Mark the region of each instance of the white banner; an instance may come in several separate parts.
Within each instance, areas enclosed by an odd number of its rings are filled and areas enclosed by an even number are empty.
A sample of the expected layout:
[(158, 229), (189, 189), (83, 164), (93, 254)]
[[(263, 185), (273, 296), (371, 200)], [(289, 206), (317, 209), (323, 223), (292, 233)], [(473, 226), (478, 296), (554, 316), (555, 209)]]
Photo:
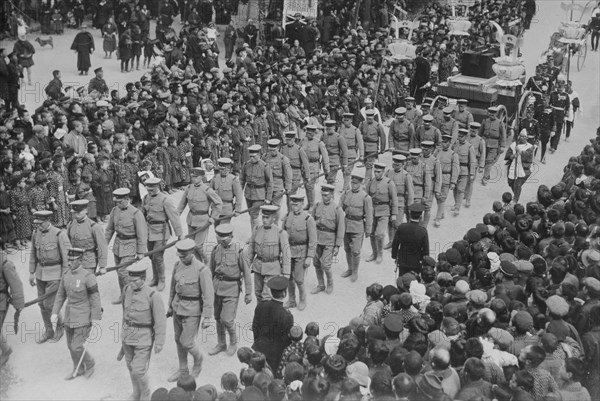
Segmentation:
[(284, 0), (283, 16), (284, 20), (284, 25), (293, 22), (297, 19), (298, 14), (306, 18), (311, 18), (316, 19), (317, 16), (318, 0)]

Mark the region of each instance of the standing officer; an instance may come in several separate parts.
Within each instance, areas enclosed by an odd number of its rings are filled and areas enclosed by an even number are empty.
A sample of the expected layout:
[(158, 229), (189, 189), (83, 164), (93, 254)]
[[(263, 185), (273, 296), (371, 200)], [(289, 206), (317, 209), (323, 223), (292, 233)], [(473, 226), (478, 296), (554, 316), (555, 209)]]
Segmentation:
[(518, 127), (517, 133), (520, 133), (524, 128), (527, 132), (528, 136), (528, 142), (533, 145), (537, 146), (540, 136), (540, 132), (539, 125), (538, 121), (534, 117), (534, 107), (528, 107), (525, 114), (525, 117), (520, 120)]
[(321, 163), (326, 176), (329, 174), (329, 157), (324, 143), (318, 139), (315, 138), (317, 127), (314, 125), (307, 125), (305, 128), (306, 137), (302, 140), (301, 147), (305, 152), (308, 158), (310, 174), (307, 181), (306, 180), (305, 188), (307, 196), (307, 206), (304, 208), (307, 210), (315, 204), (315, 186), (320, 169)]
[(442, 139), (442, 148), (437, 156), (441, 169), (441, 183), (439, 195), (436, 196), (437, 206), (436, 217), (433, 224), (437, 227), (441, 226), (439, 221), (445, 217), (445, 203), (449, 193), (455, 189), (459, 174), (459, 160), (458, 156), (451, 148), (452, 136), (448, 134), (443, 134)]
[(505, 127), (497, 117), (498, 107), (488, 107), (488, 118), (485, 119), (481, 125), (479, 135), (485, 140), (486, 148), (484, 175), (482, 179), (482, 184), (485, 185), (490, 178), (491, 170), (505, 149), (506, 137)]
[(324, 123), (326, 128), (322, 140), (328, 152), (330, 164), (329, 165), (329, 174), (326, 175), (327, 184), (335, 185), (337, 175), (340, 169), (342, 172), (342, 177), (348, 163), (348, 148), (345, 139), (335, 131), (336, 122), (333, 120), (326, 120)]
[(434, 119), (432, 115), (427, 114), (422, 117), (423, 119), (423, 124), (416, 129), (416, 140), (415, 142), (417, 145), (425, 141), (429, 141), (433, 143), (435, 150), (441, 149), (441, 134), (440, 130), (432, 125)]
[[(317, 245), (314, 263), (318, 280), (318, 284), (311, 292), (312, 295), (324, 291), (328, 294), (331, 294), (333, 290), (333, 279), (331, 269), (333, 258), (338, 256), (340, 246), (342, 245), (345, 231), (344, 213), (340, 207), (334, 204), (333, 200), (334, 186), (329, 184), (323, 184), (321, 187), (321, 193), (322, 201), (316, 203), (312, 213), (313, 218), (315, 219), (317, 231)], [(327, 275), (327, 287), (325, 287), (324, 276)]]
[[(221, 224), (215, 228), (218, 243), (212, 252), (209, 265), (212, 276), (214, 292), (214, 314), (218, 339), (218, 344), (207, 353), (212, 356), (224, 351), (229, 356), (235, 355), (237, 347), (237, 337), (235, 323), (236, 314), (243, 281), (245, 289), (244, 304), (249, 304), (252, 300), (252, 292), (251, 273), (248, 265), (241, 254), (242, 249), (233, 244), (233, 235), (234, 227), (230, 224)], [(226, 330), (229, 335), (231, 343), (227, 347)]]
[(424, 209), (424, 205), (415, 202), (410, 208), (410, 222), (401, 224), (396, 232), (392, 246), (392, 258), (396, 260), (398, 276), (401, 276), (408, 272), (413, 271), (419, 274), (422, 268), (421, 264), (424, 257), (429, 255), (429, 241), (427, 229), (419, 224)]
[(221, 224), (229, 224), (231, 221), (231, 216), (237, 217), (241, 211), (242, 207), (243, 193), (242, 188), (239, 181), (235, 175), (230, 172), (233, 166), (233, 160), (229, 158), (219, 158), (217, 162), (219, 167), (219, 174), (214, 176), (210, 182), (210, 186), (216, 193), (223, 203), (220, 216), (215, 223), (215, 227)]
[(474, 148), (468, 140), (469, 130), (460, 127), (458, 135), (458, 142), (454, 143), (453, 150), (458, 155), (459, 169), (458, 177), (454, 191), (454, 197), (455, 203), (453, 207), (453, 215), (458, 217), (469, 181), (474, 181), (478, 162)]
[(37, 342), (39, 344), (49, 341), (58, 342), (64, 333), (62, 327), (62, 316), (58, 316), (58, 323), (57, 330), (54, 330), (51, 320), (51, 314), (62, 275), (68, 270), (68, 250), (71, 246), (67, 234), (63, 231), (53, 226), (50, 221), (53, 212), (44, 210), (34, 212), (34, 223), (37, 227), (32, 236), (31, 253), (29, 269), (30, 274), (29, 281), (31, 286), (37, 286), (38, 297), (42, 297), (47, 293), (53, 294), (39, 303), (45, 328), (45, 332)]
[[(179, 239), (183, 238), (180, 216), (171, 200), (165, 193), (160, 191), (160, 184), (162, 180), (159, 178), (148, 178), (144, 183), (148, 192), (143, 199), (142, 206), (142, 211), (147, 221), (148, 239), (148, 252), (164, 246), (171, 235), (171, 226), (175, 234)], [(149, 286), (152, 287), (156, 286), (159, 292), (164, 290), (165, 286), (165, 276), (164, 251), (151, 254), (151, 259), (153, 274), (153, 278)]]
[[(105, 241), (109, 244), (116, 231), (116, 237), (113, 247), (114, 260), (116, 265), (119, 265), (141, 259), (147, 251), (148, 236), (146, 222), (142, 212), (134, 206), (130, 204), (130, 190), (127, 188), (120, 188), (113, 191), (115, 205), (111, 212), (105, 232)], [(120, 290), (120, 297), (111, 303), (119, 305), (122, 301), (122, 295), (127, 279), (127, 272), (126, 268), (122, 267), (117, 270)]]
[(78, 376), (85, 375), (88, 379), (94, 372), (95, 361), (90, 353), (86, 351), (78, 371), (74, 372), (84, 351), (84, 345), (87, 340), (93, 325), (97, 327), (102, 316), (101, 301), (95, 274), (87, 269), (83, 268), (83, 258), (86, 250), (81, 248), (71, 248), (68, 252), (70, 270), (66, 272), (61, 280), (53, 307), (51, 319), (53, 323), (57, 322), (59, 314), (65, 301), (67, 302), (64, 322), (67, 339), (67, 343), (73, 363), (73, 369), (64, 380), (70, 380)]
[(431, 177), (431, 187), (432, 189), (428, 198), (426, 198), (424, 203), (425, 209), (422, 223), (424, 227), (427, 227), (431, 216), (431, 209), (434, 195), (436, 199), (440, 196), (442, 181), (441, 164), (434, 154), (434, 144), (430, 141), (424, 141), (420, 143), (423, 150), (421, 157)]
[(565, 115), (568, 115), (571, 104), (570, 96), (565, 91), (565, 82), (562, 78), (557, 81), (557, 89), (550, 94), (549, 103), (553, 110), (553, 114), (555, 123), (555, 128), (554, 135), (551, 135), (550, 142), (550, 153), (554, 153), (558, 147), (563, 128)]
[(147, 373), (153, 347), (156, 354), (161, 352), (165, 343), (166, 327), (165, 311), (161, 295), (156, 291), (145, 285), (146, 275), (146, 269), (143, 263), (138, 263), (127, 267), (128, 277), (128, 283), (123, 290), (123, 319), (121, 335), (122, 345), (122, 354), (124, 355), (132, 383), (133, 391), (132, 400), (137, 401), (144, 401), (150, 399), (150, 385)]
[(356, 170), (352, 173), (350, 185), (350, 190), (345, 191), (341, 196), (340, 203), (345, 215), (344, 247), (348, 268), (341, 276), (345, 278), (350, 276), (353, 283), (357, 280), (360, 261), (360, 256), (364, 237), (370, 238), (372, 234), (373, 224), (373, 205), (371, 197), (362, 189), (362, 184), (364, 180), (364, 172)]
[(283, 196), (289, 193), (292, 188), (292, 179), (293, 175), (289, 159), (278, 151), (281, 143), (280, 139), (271, 139), (267, 141), (268, 146), (268, 150), (262, 159), (270, 168), (273, 180), (273, 188), (272, 203), (278, 206), (281, 205)]
[(345, 140), (348, 150), (347, 159), (348, 163), (345, 170), (343, 171), (344, 181), (343, 191), (345, 191), (349, 188), (350, 182), (350, 176), (356, 160), (364, 156), (364, 143), (359, 129), (352, 124), (354, 113), (343, 113), (343, 124), (339, 132), (340, 136)]
[(395, 184), (397, 196), (398, 204), (396, 215), (397, 217), (395, 222), (391, 221), (388, 224), (388, 232), (389, 242), (385, 245), (383, 249), (390, 249), (391, 247), (395, 232), (397, 228), (402, 222), (408, 207), (414, 203), (414, 189), (412, 176), (406, 171), (404, 167), (407, 157), (401, 154), (394, 154), (392, 157), (392, 169), (388, 170), (385, 175), (389, 179)]
[(187, 357), (188, 353), (193, 356), (194, 362), (191, 373), (192, 377), (196, 377), (201, 373), (203, 357), (196, 340), (201, 320), (203, 329), (209, 327), (213, 316), (214, 289), (210, 270), (206, 265), (194, 257), (196, 243), (191, 239), (183, 239), (176, 244), (179, 260), (174, 266), (170, 288), (170, 292), (168, 304), (167, 317), (173, 317), (174, 333), (179, 363), (179, 369), (168, 378), (168, 382), (175, 382), (183, 375), (188, 374), (189, 370)]
[(83, 269), (89, 269), (94, 275), (98, 269), (100, 274), (106, 274), (108, 250), (104, 231), (101, 225), (96, 223), (88, 217), (88, 210), (89, 200), (83, 199), (70, 202), (71, 212), (73, 218), (67, 226), (67, 232), (71, 245), (76, 248), (84, 249), (85, 252), (81, 261)]
[(189, 212), (186, 219), (189, 234), (201, 228), (203, 228), (193, 236), (196, 244), (195, 256), (201, 261), (205, 260), (204, 244), (207, 237), (210, 225), (220, 216), (223, 204), (221, 199), (214, 190), (209, 187), (203, 180), (205, 172), (202, 168), (196, 167), (190, 170), (192, 183), (185, 189), (176, 212), (181, 215), (187, 205), (189, 205)]
[(240, 174), (240, 184), (243, 189), (246, 200), (246, 204), (249, 210), (250, 219), (252, 231), (255, 229), (261, 205), (270, 204), (273, 198), (273, 193), (274, 189), (271, 169), (260, 157), (261, 145), (253, 145), (248, 147), (249, 155), (249, 159), (242, 167)]
[(474, 121), (473, 116), (471, 112), (467, 110), (468, 101), (465, 99), (459, 99), (457, 102), (458, 106), (458, 110), (454, 113), (454, 118), (459, 124), (459, 128), (469, 129), (470, 123)]
[(271, 294), (269, 288), (266, 284), (272, 277), (283, 275), (289, 278), (291, 270), (291, 260), (288, 233), (275, 224), (278, 217), (279, 207), (275, 205), (264, 205), (260, 207), (262, 214), (262, 225), (257, 227), (253, 232), (246, 251), (247, 259), (251, 265), (254, 276), (254, 290), (258, 302), (271, 299)]
[(451, 136), (451, 144), (455, 143), (458, 138), (458, 134), (459, 124), (452, 116), (453, 108), (448, 106), (443, 109), (443, 120), (442, 120), (439, 128), (442, 136), (446, 134)]
[(12, 353), (12, 348), (7, 344), (7, 340), (3, 333), (4, 321), (8, 310), (9, 304), (12, 304), (17, 312), (21, 311), (24, 307), (24, 296), (23, 285), (15, 267), (14, 263), (8, 260), (8, 254), (4, 251), (0, 250), (0, 351), (2, 352), (0, 356), (0, 367), (4, 366)]
[(390, 141), (393, 141), (393, 148), (397, 150), (407, 151), (414, 146), (415, 140), (415, 132), (413, 124), (405, 117), (407, 109), (403, 107), (395, 109), (395, 118), (391, 123), (389, 131)]
[(413, 204), (419, 203), (424, 205), (429, 198), (432, 190), (432, 184), (431, 175), (425, 164), (421, 158), (422, 150), (421, 148), (413, 148), (409, 150), (410, 159), (405, 168), (406, 172), (411, 176), (413, 183), (414, 195)]
[(379, 153), (386, 149), (386, 136), (383, 127), (380, 123), (375, 121), (375, 110), (369, 108), (366, 112), (366, 120), (361, 122), (358, 127), (359, 130), (362, 135), (365, 149), (364, 157), (367, 168), (365, 177), (370, 179), (372, 172), (372, 165), (378, 158)]
[(388, 226), (390, 222), (397, 227), (397, 218), (398, 204), (396, 188), (394, 182), (384, 175), (386, 163), (374, 163), (374, 178), (367, 180), (366, 187), (366, 191), (372, 199), (374, 213), (372, 234), (370, 238), (373, 254), (365, 261), (370, 262), (375, 260), (377, 264), (382, 263), (383, 243)]
[(467, 140), (474, 148), (477, 164), (473, 178), (469, 180), (465, 193), (465, 207), (470, 207), (473, 188), (477, 173), (483, 173), (486, 159), (486, 144), (484, 139), (479, 136), (479, 132), (481, 124), (475, 121), (469, 124), (469, 135)]
[[(289, 309), (297, 306), (299, 310), (304, 310), (306, 306), (306, 291), (304, 285), (305, 271), (312, 263), (315, 253), (317, 241), (317, 237), (316, 224), (314, 218), (303, 210), (304, 202), (304, 196), (300, 195), (290, 195), (290, 208), (284, 220), (283, 229), (288, 233), (291, 257), (291, 278), (289, 281), (288, 294), (289, 298), (284, 307)], [(299, 298), (299, 303), (296, 305), (295, 287), (298, 286)]]
[(421, 116), (421, 112), (417, 109), (415, 107), (415, 98), (413, 97), (406, 97), (405, 100), (405, 104), (406, 110), (405, 117), (412, 125), (413, 123), (413, 128), (416, 127), (416, 123), (418, 118)]
[[(284, 156), (288, 158), (292, 172), (292, 182), (291, 189), (288, 194), (291, 195), (296, 194), (299, 187), (302, 181), (307, 182), (310, 176), (310, 170), (309, 161), (305, 150), (298, 145), (295, 140), (296, 136), (296, 131), (288, 131), (284, 133), (286, 144), (287, 145), (282, 147), (281, 152)], [(288, 207), (289, 205), (289, 198), (288, 200)]]

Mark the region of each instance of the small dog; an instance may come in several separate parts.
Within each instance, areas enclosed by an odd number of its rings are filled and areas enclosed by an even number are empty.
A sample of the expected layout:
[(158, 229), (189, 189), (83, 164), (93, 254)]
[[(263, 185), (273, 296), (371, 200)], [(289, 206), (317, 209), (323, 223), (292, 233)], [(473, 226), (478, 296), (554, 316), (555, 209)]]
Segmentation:
[(54, 48), (53, 44), (53, 40), (52, 36), (48, 36), (50, 37), (43, 39), (39, 37), (38, 36), (35, 40), (41, 47), (45, 47), (46, 45), (50, 45), (52, 49)]

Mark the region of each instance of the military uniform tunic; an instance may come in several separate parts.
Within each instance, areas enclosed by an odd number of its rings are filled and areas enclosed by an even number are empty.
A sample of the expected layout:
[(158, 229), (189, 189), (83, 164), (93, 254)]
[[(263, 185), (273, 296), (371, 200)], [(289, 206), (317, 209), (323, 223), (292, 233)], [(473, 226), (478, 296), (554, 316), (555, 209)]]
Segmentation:
[[(223, 204), (222, 205), (221, 213), (219, 217), (221, 219), (225, 216), (229, 216), (236, 212), (241, 212), (242, 208), (243, 192), (239, 181), (236, 176), (232, 174), (228, 174), (224, 177), (217, 173), (210, 182), (210, 187), (214, 190), (221, 200)], [(231, 217), (220, 221), (214, 225), (230, 223)]]
[(348, 152), (347, 145), (344, 138), (339, 133), (330, 133), (326, 132), (323, 136), (322, 140), (326, 147), (329, 158), (329, 174), (327, 174), (327, 182), (331, 184), (335, 183), (335, 178), (337, 175), (340, 167), (345, 168), (348, 163)]
[(506, 135), (504, 126), (499, 119), (490, 120), (489, 117), (482, 122), (480, 129), (479, 134), (485, 141), (486, 146), (485, 167), (484, 179), (489, 179), (491, 166), (493, 166), (499, 158), (501, 149), (505, 148), (506, 140)]
[(291, 195), (296, 193), (302, 180), (307, 181), (310, 177), (310, 170), (309, 161), (305, 151), (298, 144), (287, 145), (287, 144), (282, 147), (281, 152), (284, 156), (288, 158), (292, 172), (292, 184), (291, 189), (288, 193)]
[(465, 143), (456, 142), (452, 148), (458, 157), (459, 167), (459, 171), (454, 192), (455, 203), (454, 208), (457, 212), (460, 210), (466, 192), (467, 186), (472, 177), (474, 179), (477, 169), (477, 163), (478, 163), (474, 147), (466, 140)]
[(95, 274), (97, 268), (106, 268), (107, 264), (108, 249), (104, 231), (101, 225), (93, 221), (87, 217), (80, 221), (74, 219), (67, 225), (67, 232), (71, 245), (75, 248), (85, 249), (82, 259), (82, 267), (89, 269)]
[(416, 130), (416, 145), (420, 145), (424, 141), (432, 141), (436, 149), (439, 149), (441, 146), (442, 139), (440, 130), (432, 125), (427, 129), (423, 126), (418, 127)]
[(410, 175), (413, 181), (414, 197), (414, 203), (423, 203), (431, 196), (432, 186), (432, 181), (430, 173), (421, 158), (416, 165), (411, 161), (406, 164), (405, 169)]
[(344, 248), (349, 267), (351, 265), (351, 257), (359, 257), (361, 252), (364, 236), (370, 237), (372, 233), (374, 216), (372, 199), (364, 190), (360, 189), (357, 191), (348, 190), (341, 195), (340, 202), (341, 207), (344, 212), (345, 221)]
[[(396, 188), (398, 204), (397, 212), (395, 213), (397, 217), (397, 223), (400, 225), (408, 207), (413, 204), (415, 195), (414, 191), (413, 178), (403, 167), (398, 172), (393, 169), (388, 170), (385, 174), (385, 176), (394, 182)], [(389, 237), (393, 239), (393, 236)]]
[[(472, 145), (474, 150), (478, 168), (483, 169), (485, 165), (486, 155), (486, 147), (485, 140), (478, 135), (473, 136), (469, 135), (466, 140)], [(474, 181), (478, 171), (476, 168), (473, 180), (468, 180), (467, 187), (465, 193), (465, 200), (470, 201), (472, 194)]]
[(244, 195), (246, 199), (246, 204), (249, 209), (249, 214), (251, 218), (251, 226), (253, 230), (260, 211), (260, 206), (267, 201), (272, 201), (274, 192), (273, 177), (271, 169), (263, 160), (254, 161), (251, 159), (243, 165), (239, 177), (241, 186), (244, 190)]
[(398, 209), (398, 204), (396, 188), (394, 182), (385, 176), (380, 179), (373, 178), (367, 182), (366, 187), (367, 192), (372, 199), (374, 212), (373, 227), (373, 234), (378, 238), (382, 239), (385, 235), (388, 227), (388, 223), (391, 216), (396, 216)]
[(2, 253), (0, 263), (0, 335), (3, 340), (0, 343), (0, 347), (4, 353), (8, 348), (3, 336), (3, 330), (5, 317), (10, 304), (12, 304), (16, 310), (20, 310), (24, 308), (24, 298), (23, 285), (13, 263), (7, 259), (7, 255), (5, 251), (0, 251)]
[(302, 141), (301, 147), (305, 152), (308, 158), (310, 175), (305, 186), (309, 206), (314, 205), (315, 199), (315, 190), (314, 190), (316, 178), (319, 174), (320, 168), (320, 163), (322, 163), (323, 170), (327, 173), (329, 170), (329, 157), (324, 143), (316, 138), (310, 139), (306, 136)]
[(458, 179), (460, 167), (458, 155), (450, 148), (446, 150), (441, 149), (437, 156), (441, 169), (441, 183), (439, 195), (437, 197), (438, 206), (437, 210), (436, 219), (440, 219), (444, 217), (444, 209), (446, 200), (449, 192), (450, 186), (454, 186), (455, 188)]
[(317, 274), (330, 271), (333, 260), (333, 246), (339, 247), (343, 245), (343, 241), (345, 230), (345, 222), (343, 209), (334, 204), (333, 200), (328, 204), (319, 201), (315, 206), (312, 214), (315, 220), (317, 229), (317, 246), (314, 264), (317, 270)]
[(360, 123), (358, 128), (362, 135), (365, 149), (365, 157), (372, 161), (377, 159), (377, 153), (387, 148), (386, 147), (386, 137), (382, 126), (376, 122), (368, 123), (366, 120)]
[(272, 156), (270, 151), (268, 151), (263, 157), (263, 161), (270, 167), (273, 179), (273, 195), (272, 200), (274, 204), (280, 205), (284, 194), (292, 190), (292, 180), (293, 174), (289, 159), (279, 152), (274, 156)]
[(283, 227), (289, 236), (290, 253), (291, 257), (291, 274), (297, 284), (301, 285), (304, 283), (305, 269), (304, 265), (306, 257), (314, 258), (316, 250), (317, 240), (316, 222), (312, 216), (304, 211), (296, 212), (290, 211), (286, 216), (284, 222)]
[(398, 150), (407, 151), (411, 148), (416, 147), (415, 138), (415, 132), (414, 127), (410, 121), (405, 118), (402, 122), (396, 119), (393, 120), (390, 126), (389, 133), (390, 137), (393, 141), (394, 149)]
[(474, 121), (473, 116), (471, 112), (467, 110), (462, 111), (462, 112), (457, 110), (454, 115), (454, 119), (459, 123), (459, 128), (463, 128), (468, 129), (470, 125), (470, 123)]

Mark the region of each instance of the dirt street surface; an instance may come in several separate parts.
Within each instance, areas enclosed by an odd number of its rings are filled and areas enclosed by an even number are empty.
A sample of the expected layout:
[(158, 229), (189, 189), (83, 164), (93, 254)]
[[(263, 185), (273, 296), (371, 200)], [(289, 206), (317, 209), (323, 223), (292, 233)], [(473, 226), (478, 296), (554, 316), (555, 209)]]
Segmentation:
[[(1, 399), (17, 400), (53, 399), (58, 400), (114, 400), (127, 398), (131, 392), (131, 385), (125, 361), (117, 362), (116, 357), (120, 348), (121, 307), (109, 303), (118, 296), (117, 276), (114, 272), (98, 279), (104, 312), (100, 326), (95, 328), (89, 350), (96, 360), (96, 373), (90, 379), (80, 378), (67, 382), (63, 379), (73, 368), (64, 337), (59, 343), (38, 345), (34, 341), (41, 335), (42, 323), (39, 307), (33, 305), (22, 312), (18, 336), (13, 331), (12, 307), (5, 323), (5, 334), (14, 351), (8, 364), (0, 376)], [(359, 277), (355, 284), (338, 276), (347, 269), (342, 249), (334, 266), (335, 289), (332, 295), (320, 294), (308, 297), (308, 306), (304, 311), (292, 310), (295, 322), (303, 327), (310, 321), (319, 322), (321, 336), (333, 333), (362, 311), (365, 304), (365, 287), (375, 281), (386, 285), (395, 282), (394, 265), (388, 250), (384, 254), (384, 262), (379, 265), (363, 261), (371, 253), (369, 241), (364, 241)], [(584, 113), (577, 116), (570, 143), (561, 142), (557, 153), (547, 155), (547, 164), (543, 165), (537, 160), (533, 167), (534, 172), (524, 188), (522, 198), (523, 203), (534, 198), (538, 186), (543, 183), (552, 186), (561, 176), (563, 167), (571, 155), (578, 154), (594, 135), (600, 121), (599, 53), (590, 50), (583, 71), (577, 72), (574, 62), (571, 74), (574, 89), (579, 93)], [(471, 208), (462, 208), (460, 217), (452, 217), (450, 210), (454, 200), (448, 200), (446, 216), (439, 228), (429, 227), (429, 232), (432, 256), (447, 248), (470, 228), (474, 226), (508, 188), (505, 173), (499, 163), (495, 176), (485, 188), (476, 183)], [(35, 85), (23, 88), (21, 95), (29, 110), (34, 110), (45, 98), (44, 87), (52, 79), (52, 69), (62, 70), (63, 84), (81, 86), (94, 76), (78, 76), (76, 69), (76, 54), (69, 49), (76, 31), (68, 30), (64, 36), (54, 36), (54, 49), (36, 47), (34, 74)], [(529, 74), (533, 73), (541, 52), (547, 47), (551, 35), (566, 16), (558, 0), (538, 0), (539, 10), (529, 31), (525, 34), (523, 52)], [(240, 365), (236, 357), (226, 357), (224, 352), (211, 358), (205, 353), (216, 344), (215, 327), (201, 331), (199, 340), (205, 356), (203, 370), (196, 382), (200, 385), (210, 383), (218, 387), (222, 373), (229, 371), (239, 372)], [(169, 319), (166, 345), (161, 353), (152, 355), (149, 372), (152, 390), (162, 386), (171, 387), (165, 379), (177, 368), (177, 358), (173, 336), (172, 323)], [(144, 71), (120, 73), (118, 60), (105, 60), (99, 30), (92, 30), (96, 43), (96, 50), (92, 57), (92, 68), (104, 66), (104, 76), (111, 89), (119, 89), (123, 93), (126, 82), (137, 80)], [(256, 300), (248, 306), (241, 302), (238, 311), (240, 346), (250, 346), (252, 342), (251, 323)], [(28, 285), (29, 250), (11, 254), (25, 286), (26, 301), (36, 298), (36, 289)], [(246, 214), (233, 220), (235, 241), (244, 244), (250, 236), (249, 218)], [(165, 255), (167, 270), (167, 289), (161, 293), (166, 304), (172, 268), (177, 258), (173, 247)], [(314, 268), (307, 270), (307, 287), (309, 291), (316, 283)], [(0, 46), (12, 50), (13, 42), (4, 42)], [(182, 190), (173, 195), (175, 203), (179, 201)], [(381, 158), (391, 166), (389, 153)], [(213, 229), (208, 241), (216, 242)], [(32, 43), (37, 35), (31, 33), (28, 38)], [(342, 182), (340, 173), (337, 187), (341, 190)], [(150, 269), (150, 259), (141, 261)], [(111, 254), (108, 266), (114, 265)]]

